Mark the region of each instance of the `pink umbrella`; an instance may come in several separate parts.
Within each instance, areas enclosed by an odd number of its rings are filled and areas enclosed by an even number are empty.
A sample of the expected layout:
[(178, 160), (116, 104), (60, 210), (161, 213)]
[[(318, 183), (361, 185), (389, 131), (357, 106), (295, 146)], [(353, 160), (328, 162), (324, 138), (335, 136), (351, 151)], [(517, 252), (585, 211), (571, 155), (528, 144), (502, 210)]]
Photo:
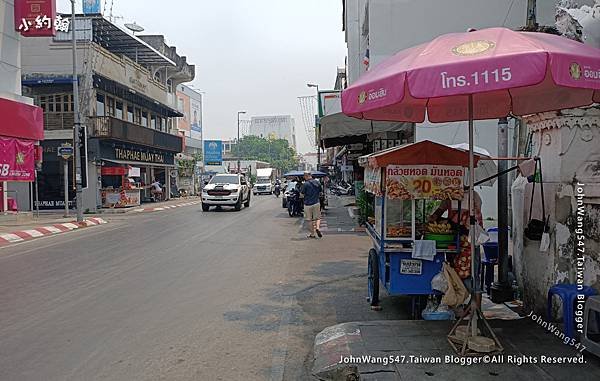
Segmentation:
[[(548, 111), (585, 106), (600, 101), (600, 50), (559, 36), (528, 32), (517, 32), (503, 28), (490, 28), (478, 31), (442, 35), (430, 42), (401, 51), (373, 68), (342, 92), (342, 111), (347, 115), (361, 119), (393, 121), (424, 122), (426, 114), (431, 123), (469, 120), (469, 172), (470, 176), (469, 203), (471, 222), (470, 230), (471, 252), (475, 253), (475, 239), (473, 193), (474, 157), (473, 120), (492, 119), (513, 115), (520, 116)], [(475, 306), (475, 322), (471, 326), (471, 335), (476, 337), (477, 327), (476, 320), (480, 312)]]

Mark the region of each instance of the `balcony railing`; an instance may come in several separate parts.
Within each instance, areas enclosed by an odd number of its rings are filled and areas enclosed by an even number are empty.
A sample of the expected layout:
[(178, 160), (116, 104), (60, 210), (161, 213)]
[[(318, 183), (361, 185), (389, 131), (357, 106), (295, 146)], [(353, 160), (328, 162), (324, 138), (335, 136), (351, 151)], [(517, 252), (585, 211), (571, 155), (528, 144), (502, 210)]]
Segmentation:
[(105, 139), (112, 139), (124, 141), (135, 144), (140, 144), (179, 153), (183, 150), (182, 137), (170, 134), (141, 126), (112, 117), (105, 116), (103, 117), (90, 117), (90, 137)]

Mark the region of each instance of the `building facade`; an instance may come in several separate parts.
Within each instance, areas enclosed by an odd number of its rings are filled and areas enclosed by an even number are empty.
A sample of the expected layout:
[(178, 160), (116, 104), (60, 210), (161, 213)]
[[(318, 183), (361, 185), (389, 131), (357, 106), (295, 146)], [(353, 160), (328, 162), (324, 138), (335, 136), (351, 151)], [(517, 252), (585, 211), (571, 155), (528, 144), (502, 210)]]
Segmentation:
[[(183, 151), (183, 138), (177, 134), (175, 118), (183, 116), (177, 109), (176, 89), (179, 84), (194, 79), (195, 68), (175, 52), (175, 48), (166, 45), (162, 36), (134, 36), (100, 16), (79, 16), (75, 28), (78, 45), (77, 54), (81, 121), (87, 131), (87, 147), (82, 150), (83, 184), (83, 208), (92, 211), (104, 206), (114, 205), (114, 195), (107, 199), (108, 195), (133, 186), (138, 191), (131, 191), (118, 205), (138, 204), (150, 198), (148, 185), (155, 179), (165, 185), (167, 198), (172, 184), (172, 171), (176, 169), (175, 155)], [(58, 32), (55, 37), (29, 39), (23, 45), (22, 53), (23, 65), (22, 85), (24, 93), (33, 98), (44, 111), (44, 127), (47, 138), (43, 143), (44, 162), (40, 176), (40, 207), (44, 209), (59, 208), (64, 196), (62, 166), (56, 154), (57, 148), (62, 144), (71, 142), (73, 138), (74, 107), (71, 80), (71, 33)], [(69, 203), (73, 205), (73, 187), (69, 185)]]
[(0, 163), (0, 212), (10, 211), (15, 212), (31, 211), (34, 206), (34, 195), (35, 161), (39, 162), (40, 156), (39, 143), (43, 138), (43, 116), (41, 110), (33, 105), (33, 99), (21, 96), (21, 41), (26, 40), (15, 31), (14, 18), (15, 0), (0, 0), (0, 29)]
[(284, 139), (288, 141), (289, 145), (297, 151), (295, 124), (294, 119), (289, 115), (280, 115), (276, 116), (256, 116), (251, 118), (248, 135), (256, 136), (265, 138), (280, 139)]
[(177, 93), (178, 111), (184, 115), (176, 119), (176, 126), (178, 133), (184, 138), (184, 151), (176, 156), (176, 160), (178, 165), (176, 183), (177, 189), (184, 190), (189, 194), (196, 194), (200, 185), (200, 180), (199, 171), (201, 167), (202, 157), (202, 94), (188, 86), (181, 84), (177, 88)]

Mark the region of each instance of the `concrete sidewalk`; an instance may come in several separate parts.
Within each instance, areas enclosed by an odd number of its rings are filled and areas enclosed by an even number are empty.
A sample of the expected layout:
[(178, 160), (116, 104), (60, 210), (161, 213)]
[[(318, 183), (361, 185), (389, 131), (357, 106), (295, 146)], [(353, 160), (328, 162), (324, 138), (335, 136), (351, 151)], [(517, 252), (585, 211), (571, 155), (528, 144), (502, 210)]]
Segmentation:
[(361, 233), (365, 232), (364, 227), (358, 226), (357, 220), (352, 215), (350, 211), (351, 207), (349, 205), (355, 202), (355, 196), (340, 196), (328, 195), (329, 206), (322, 212), (321, 231), (325, 234)]
[[(489, 320), (505, 350), (502, 356), (477, 358), (480, 363), (469, 365), (468, 361), (477, 361), (475, 357), (457, 357), (446, 338), (454, 322), (442, 321), (408, 320), (355, 322), (340, 324), (327, 328), (318, 334), (315, 341), (313, 375), (322, 380), (458, 380), (462, 381), (477, 380), (600, 380), (600, 359), (584, 352), (583, 363), (552, 364), (544, 363), (549, 359), (578, 359), (579, 352), (572, 347), (567, 345), (529, 318), (518, 320)], [(355, 359), (354, 364), (340, 364), (341, 358), (350, 359), (350, 355)], [(394, 363), (385, 364), (382, 358), (393, 359)], [(499, 363), (491, 363), (493, 358)]]

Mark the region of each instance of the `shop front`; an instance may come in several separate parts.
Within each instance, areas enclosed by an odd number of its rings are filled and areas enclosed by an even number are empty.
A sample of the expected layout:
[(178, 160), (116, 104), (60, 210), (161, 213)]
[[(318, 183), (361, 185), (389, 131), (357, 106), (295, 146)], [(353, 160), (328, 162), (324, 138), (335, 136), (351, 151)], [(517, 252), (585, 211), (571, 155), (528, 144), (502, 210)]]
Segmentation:
[(104, 208), (120, 208), (137, 206), (141, 203), (155, 201), (151, 192), (151, 184), (156, 181), (160, 183), (165, 199), (169, 199), (170, 187), (170, 177), (175, 171), (175, 152), (163, 150), (147, 146), (128, 143), (120, 141), (91, 139), (89, 144), (90, 154), (97, 168), (98, 180), (98, 205)]
[(0, 116), (3, 120), (0, 124), (0, 211), (5, 212), (9, 211), (14, 212), (31, 210), (33, 203), (31, 199), (32, 193), (32, 184), (35, 179), (35, 163), (40, 161), (40, 150), (36, 143), (43, 139), (43, 122), (42, 113), (40, 108), (16, 101), (0, 98)]

